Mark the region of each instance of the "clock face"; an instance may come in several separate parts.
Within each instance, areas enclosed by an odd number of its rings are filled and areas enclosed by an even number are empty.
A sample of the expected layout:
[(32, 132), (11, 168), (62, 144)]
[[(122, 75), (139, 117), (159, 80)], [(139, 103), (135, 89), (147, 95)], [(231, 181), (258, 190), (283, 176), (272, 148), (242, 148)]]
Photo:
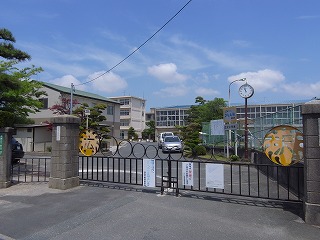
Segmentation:
[(246, 83), (247, 84), (242, 85), (239, 89), (239, 93), (241, 97), (245, 98), (249, 98), (253, 95), (254, 91), (254, 90), (252, 86)]

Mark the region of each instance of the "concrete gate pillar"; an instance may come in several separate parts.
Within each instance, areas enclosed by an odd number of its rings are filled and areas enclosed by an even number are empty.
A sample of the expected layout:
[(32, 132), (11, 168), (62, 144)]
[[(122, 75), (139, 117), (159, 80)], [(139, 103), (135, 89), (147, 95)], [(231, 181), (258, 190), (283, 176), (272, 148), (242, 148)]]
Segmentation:
[(78, 174), (79, 170), (79, 131), (80, 119), (77, 117), (69, 115), (64, 115), (60, 116), (54, 117), (50, 120), (53, 124), (52, 141), (51, 171), (49, 181), (49, 188), (59, 189), (63, 190), (79, 186), (79, 178)]
[(13, 128), (7, 127), (5, 128), (0, 128), (0, 188), (6, 188), (10, 186), (11, 184), (11, 158), (12, 154), (11, 145), (11, 140), (14, 130)]
[(320, 100), (313, 100), (309, 102), (302, 106), (303, 123), (304, 145), (304, 158), (305, 156), (304, 165), (304, 219), (306, 223), (314, 225), (320, 225), (320, 128)]

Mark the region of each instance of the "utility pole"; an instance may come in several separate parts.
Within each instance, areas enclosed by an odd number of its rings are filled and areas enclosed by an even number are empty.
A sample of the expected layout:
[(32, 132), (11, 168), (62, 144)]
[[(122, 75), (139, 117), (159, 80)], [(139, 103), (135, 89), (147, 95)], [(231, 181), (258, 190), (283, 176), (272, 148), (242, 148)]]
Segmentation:
[(70, 101), (70, 115), (72, 115), (73, 109), (73, 93), (75, 89), (74, 90), (74, 85), (75, 84), (71, 83), (70, 96), (71, 94)]

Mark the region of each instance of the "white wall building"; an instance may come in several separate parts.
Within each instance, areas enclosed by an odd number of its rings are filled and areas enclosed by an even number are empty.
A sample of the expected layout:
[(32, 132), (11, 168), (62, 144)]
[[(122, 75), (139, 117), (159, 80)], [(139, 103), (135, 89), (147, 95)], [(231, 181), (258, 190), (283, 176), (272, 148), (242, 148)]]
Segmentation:
[(141, 138), (142, 134), (142, 132), (145, 128), (145, 104), (146, 100), (142, 98), (131, 96), (122, 96), (118, 97), (111, 97), (109, 98), (120, 103), (120, 138), (123, 139), (127, 139), (128, 137), (128, 131), (130, 127), (133, 127), (139, 138)]
[(154, 116), (155, 125), (156, 129), (156, 136), (160, 134), (162, 132), (176, 132), (178, 131), (176, 127), (174, 126), (185, 126), (185, 119), (187, 116), (187, 112), (190, 108), (192, 106), (188, 105), (184, 105), (180, 106), (176, 106), (159, 108), (151, 108), (150, 111)]
[[(43, 108), (38, 112), (34, 114), (29, 114), (29, 118), (34, 120), (35, 124), (29, 125), (16, 125), (17, 133), (15, 136), (18, 141), (22, 143), (25, 151), (48, 151), (51, 145), (51, 132), (46, 122), (50, 122), (51, 117), (58, 116), (49, 108), (56, 104), (61, 104), (61, 99), (65, 98), (70, 99), (71, 95), (70, 88), (64, 87), (49, 83), (43, 82), (43, 86), (41, 90), (45, 91), (47, 95), (38, 100), (43, 101)], [(91, 107), (97, 104), (104, 103), (107, 107), (102, 114), (108, 119), (101, 123), (108, 126), (110, 130), (110, 134), (116, 138), (120, 138), (120, 104), (117, 102), (110, 99), (92, 93), (76, 90), (73, 91), (73, 99), (78, 101), (80, 106), (81, 103), (87, 103)], [(77, 105), (73, 107), (77, 108)]]

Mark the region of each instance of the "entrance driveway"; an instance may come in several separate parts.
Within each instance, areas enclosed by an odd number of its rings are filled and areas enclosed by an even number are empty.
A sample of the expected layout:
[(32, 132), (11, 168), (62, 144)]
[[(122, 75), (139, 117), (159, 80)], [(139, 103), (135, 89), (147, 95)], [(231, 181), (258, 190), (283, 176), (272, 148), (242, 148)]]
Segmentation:
[(320, 228), (305, 224), (300, 217), (302, 208), (301, 203), (286, 203), (256, 199), (230, 197), (223, 195), (194, 195), (184, 192), (179, 198), (171, 194), (161, 195), (155, 191), (148, 191), (137, 188), (112, 185), (108, 184), (102, 185), (88, 184), (67, 190), (48, 189), (47, 183), (22, 183), (6, 189), (0, 189), (0, 239), (52, 239), (56, 240), (69, 239), (116, 239), (127, 240), (138, 239), (152, 240), (163, 239), (179, 239), (183, 240), (192, 239), (235, 239), (239, 240), (258, 239), (262, 240), (277, 239), (281, 240), (290, 239), (319, 239), (320, 233)]

